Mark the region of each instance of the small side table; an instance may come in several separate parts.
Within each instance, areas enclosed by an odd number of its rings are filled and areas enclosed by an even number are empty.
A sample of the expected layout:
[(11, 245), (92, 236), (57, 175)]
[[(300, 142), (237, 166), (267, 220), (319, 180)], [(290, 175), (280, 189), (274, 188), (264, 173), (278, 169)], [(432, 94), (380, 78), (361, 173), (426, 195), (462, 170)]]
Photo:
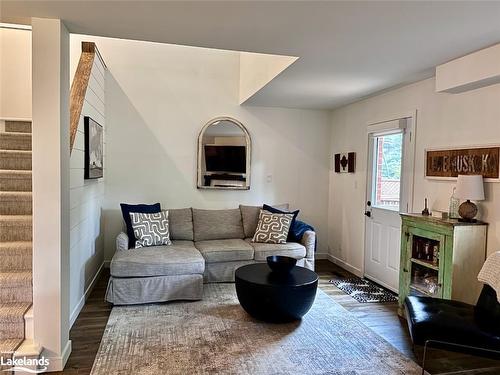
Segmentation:
[(249, 314), (257, 319), (270, 322), (288, 322), (300, 319), (309, 311), (315, 299), (318, 282), (318, 276), (315, 272), (302, 267), (296, 266), (287, 274), (280, 274), (272, 271), (266, 263), (260, 263), (243, 266), (237, 269), (235, 273), (235, 283), (237, 295), (241, 305)]
[(402, 213), (402, 222), (399, 295), (399, 306), (398, 313), (404, 317), (404, 302), (407, 295), (427, 296), (436, 298), (451, 299), (475, 305), (483, 285), (477, 280), (477, 276), (486, 258), (487, 223), (479, 221), (472, 223), (461, 222), (456, 219), (443, 219), (417, 214)]

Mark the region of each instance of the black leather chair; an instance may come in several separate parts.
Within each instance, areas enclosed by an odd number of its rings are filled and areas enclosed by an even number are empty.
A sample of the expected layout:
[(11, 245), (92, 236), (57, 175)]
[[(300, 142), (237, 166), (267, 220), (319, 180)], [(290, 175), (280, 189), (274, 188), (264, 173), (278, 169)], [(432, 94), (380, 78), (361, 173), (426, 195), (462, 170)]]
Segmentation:
[(406, 298), (405, 303), (406, 317), (411, 337), (414, 345), (424, 345), (424, 350), (422, 364), (422, 375), (424, 373), (426, 354), (428, 347), (432, 347), (486, 357), (500, 359), (500, 304), (497, 299), (496, 292), (489, 286), (485, 284), (478, 300), (476, 306), (457, 301), (417, 296), (410, 296)]

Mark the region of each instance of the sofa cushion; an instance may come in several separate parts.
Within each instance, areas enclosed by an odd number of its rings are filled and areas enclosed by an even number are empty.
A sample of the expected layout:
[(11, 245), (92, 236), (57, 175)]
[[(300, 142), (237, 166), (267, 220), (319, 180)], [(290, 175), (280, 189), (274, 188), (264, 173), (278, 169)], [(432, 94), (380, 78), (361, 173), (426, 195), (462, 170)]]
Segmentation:
[(160, 276), (182, 275), (193, 274), (203, 274), (204, 270), (204, 258), (194, 246), (193, 241), (173, 241), (171, 246), (157, 246), (116, 252), (111, 262), (110, 269), (111, 275), (115, 277), (137, 277)]
[(132, 225), (134, 231), (134, 235), (136, 239), (135, 248), (139, 248), (146, 247), (164, 245), (171, 245), (171, 242), (169, 232), (169, 218), (168, 211), (162, 211), (158, 213), (140, 213), (132, 212), (130, 213)]
[[(260, 206), (252, 206), (240, 205), (239, 207), (241, 212), (242, 220), (244, 229), (245, 237), (253, 237), (259, 220), (260, 210), (264, 207)], [(274, 208), (287, 211), (289, 208), (289, 204), (282, 204), (273, 206)]]
[(289, 204), (287, 203), (283, 203), (285, 204), (276, 204), (271, 206), (274, 207), (276, 209), (284, 211), (289, 211)]
[(213, 210), (193, 209), (194, 240), (198, 241), (224, 239), (242, 239), (245, 237), (242, 223), (241, 212), (239, 209)]
[(161, 211), (160, 203), (150, 204), (152, 205), (144, 204), (131, 205), (129, 204), (121, 203), (120, 205), (122, 213), (123, 218), (126, 226), (127, 236), (128, 234), (129, 243), (128, 248), (134, 248), (136, 239), (135, 238), (130, 216), (130, 212), (145, 213), (157, 213)]
[(244, 240), (249, 243), (254, 249), (254, 259), (257, 261), (266, 261), (267, 256), (278, 255), (287, 256), (299, 259), (306, 257), (306, 248), (302, 245), (298, 243), (292, 242), (288, 242), (284, 244), (280, 244), (258, 243), (251, 242), (253, 238), (248, 238)]
[(287, 241), (292, 242), (297, 242), (297, 238), (294, 236), (294, 232), (296, 223), (296, 219), (300, 211), (301, 210), (296, 210), (292, 212), (289, 212), (287, 208), (287, 210), (283, 210), (266, 204), (264, 204), (263, 207), (264, 210), (272, 213), (285, 214), (292, 214), (293, 216), (292, 223), (291, 221), (290, 227), (287, 238)]
[(259, 217), (259, 221), (253, 238), (253, 242), (265, 243), (282, 244), (287, 242), (287, 238), (291, 223), (293, 219), (293, 214), (276, 214), (261, 210)]
[(199, 241), (195, 242), (195, 246), (201, 253), (207, 263), (234, 261), (251, 260), (254, 258), (254, 248), (248, 243), (241, 239), (226, 239), (224, 240), (213, 240)]
[(414, 343), (418, 345), (424, 345), (427, 340), (435, 340), (490, 349), (491, 350), (500, 350), (500, 337), (498, 334), (498, 321), (491, 322), (483, 317), (476, 315), (474, 306), (459, 301), (419, 296), (408, 296), (404, 301), (408, 326)]
[(192, 208), (183, 208), (181, 209), (169, 209), (169, 222), (170, 238), (173, 240), (185, 240), (192, 241), (194, 240), (193, 231), (193, 227)]
[(249, 206), (241, 205), (239, 206), (241, 213), (244, 230), (245, 237), (253, 237), (258, 223), (260, 211), (263, 207), (255, 206)]

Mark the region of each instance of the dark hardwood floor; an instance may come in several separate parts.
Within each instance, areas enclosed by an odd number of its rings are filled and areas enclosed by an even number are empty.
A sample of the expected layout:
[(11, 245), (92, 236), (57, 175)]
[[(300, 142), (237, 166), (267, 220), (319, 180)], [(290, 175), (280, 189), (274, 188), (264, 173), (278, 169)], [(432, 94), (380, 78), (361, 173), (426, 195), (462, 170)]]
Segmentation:
[[(413, 350), (405, 319), (399, 317), (397, 313), (397, 303), (360, 303), (344, 293), (328, 281), (332, 279), (350, 277), (354, 275), (326, 260), (318, 260), (316, 264), (316, 271), (320, 277), (320, 287), (339, 304), (352, 313), (368, 327), (378, 334), (406, 356), (421, 364), (422, 348), (416, 347), (416, 355)], [(469, 375), (486, 374), (500, 374), (500, 362), (482, 358), (432, 349), (429, 353), (426, 362), (426, 370), (431, 374), (465, 374)]]
[(381, 336), (408, 357), (413, 358), (413, 354), (410, 336), (406, 327), (406, 320), (400, 319), (397, 313), (397, 303), (361, 303), (357, 301), (337, 288), (334, 284), (328, 282), (330, 280), (355, 276), (354, 275), (328, 261), (321, 260), (316, 262), (316, 271), (320, 277), (319, 287), (336, 301), (353, 314), (367, 326)]
[[(417, 357), (413, 352), (411, 342), (406, 325), (406, 321), (397, 316), (397, 303), (360, 303), (344, 293), (328, 281), (332, 279), (354, 276), (348, 272), (326, 260), (318, 260), (316, 264), (316, 270), (320, 277), (320, 287), (338, 303), (352, 313), (368, 327), (373, 330), (406, 356), (420, 363), (420, 351), (417, 347)], [(105, 269), (70, 332), (70, 338), (72, 342), (72, 351), (64, 371), (57, 374), (83, 375), (90, 373), (112, 306), (104, 301), (104, 297), (109, 276), (109, 270)], [(431, 374), (500, 374), (500, 362), (435, 350), (431, 350), (426, 367)]]
[(104, 269), (101, 275), (78, 317), (70, 331), (70, 339), (72, 342), (72, 352), (65, 367), (64, 371), (55, 374), (82, 375), (90, 374), (91, 369), (100, 344), (102, 336), (112, 309), (112, 305), (104, 301), (107, 284), (109, 277), (109, 269)]

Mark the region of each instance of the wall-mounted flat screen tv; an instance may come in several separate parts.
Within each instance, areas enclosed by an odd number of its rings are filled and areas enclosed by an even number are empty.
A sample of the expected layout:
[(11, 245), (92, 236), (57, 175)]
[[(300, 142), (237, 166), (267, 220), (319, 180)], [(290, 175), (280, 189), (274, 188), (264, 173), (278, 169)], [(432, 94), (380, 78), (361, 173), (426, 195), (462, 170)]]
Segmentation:
[(204, 145), (205, 152), (206, 172), (221, 172), (242, 173), (246, 173), (246, 146)]

